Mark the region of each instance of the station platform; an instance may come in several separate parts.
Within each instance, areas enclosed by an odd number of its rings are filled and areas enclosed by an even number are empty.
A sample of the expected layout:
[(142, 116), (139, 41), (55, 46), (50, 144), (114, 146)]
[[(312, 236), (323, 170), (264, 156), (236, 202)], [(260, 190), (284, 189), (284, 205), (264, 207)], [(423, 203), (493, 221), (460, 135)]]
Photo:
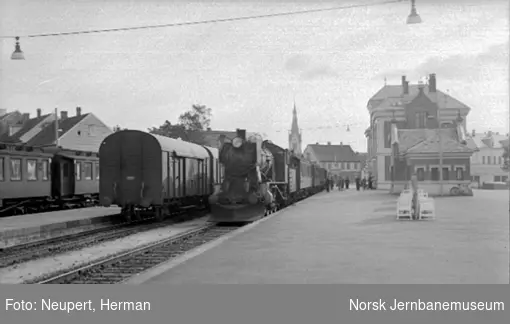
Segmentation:
[(91, 208), (70, 209), (66, 210), (6, 217), (0, 218), (0, 249), (22, 244), (51, 238), (80, 232), (99, 224), (108, 223), (112, 220), (112, 216), (116, 215), (120, 213), (120, 208), (114, 207), (110, 208), (98, 207), (89, 207)]
[(509, 279), (509, 263), (508, 238), (509, 234), (508, 193), (477, 191), (474, 197), (460, 197), (436, 198), (436, 219), (415, 221), (396, 220), (396, 198), (382, 191), (356, 191), (351, 189), (345, 192), (333, 192), (317, 194), (262, 221), (243, 232), (244, 227), (236, 234), (214, 247), (214, 241), (209, 249), (181, 263), (169, 262), (130, 279), (126, 284), (238, 283), (245, 284), (349, 284), (507, 284)]

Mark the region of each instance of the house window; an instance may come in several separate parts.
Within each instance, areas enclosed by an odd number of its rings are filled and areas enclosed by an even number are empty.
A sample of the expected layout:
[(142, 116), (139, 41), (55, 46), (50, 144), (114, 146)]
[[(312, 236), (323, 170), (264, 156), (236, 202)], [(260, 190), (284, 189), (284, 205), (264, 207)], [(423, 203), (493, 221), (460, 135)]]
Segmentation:
[(75, 176), (76, 180), (81, 180), (81, 163), (79, 162), (75, 162)]
[(384, 147), (387, 148), (391, 148), (391, 123), (388, 121), (384, 121)]
[(497, 159), (496, 161), (497, 157), (495, 155), (493, 158), (493, 164), (497, 164)]
[(489, 155), (487, 158), (487, 164), (491, 164), (491, 160)]
[(426, 128), (427, 114), (426, 112), (417, 112), (415, 115), (415, 120), (416, 128)]
[(11, 181), (21, 181), (22, 179), (21, 160), (22, 159), (12, 159), (11, 157), (10, 170), (10, 177)]
[(349, 170), (350, 170), (350, 164), (348, 161), (346, 164), (346, 169)]
[(99, 169), (99, 163), (95, 163), (95, 171), (96, 179), (99, 179), (99, 174), (100, 176)]
[(417, 168), (417, 180), (420, 181), (424, 181), (425, 179), (425, 169), (423, 168)]
[(443, 172), (442, 170), (443, 175), (441, 176), (443, 176), (443, 180), (446, 181), (450, 180), (449, 179), (449, 168), (443, 168)]
[(500, 157), (502, 156), (498, 157), (498, 164), (501, 165), (502, 165), (502, 157)]
[(4, 158), (0, 158), (0, 181), (4, 181), (5, 180), (4, 175)]
[(439, 179), (439, 168), (433, 167), (435, 168), (431, 168), (431, 180), (436, 181), (440, 180)]
[(494, 176), (494, 182), (500, 182), (501, 180), (501, 176)]
[(27, 166), (27, 180), (30, 181), (36, 181), (37, 179), (37, 160), (26, 160)]
[(507, 182), (508, 180), (508, 176), (502, 176), (501, 179), (502, 182)]
[(456, 169), (456, 180), (464, 180), (464, 172), (463, 168), (459, 167), (457, 168)]
[(92, 163), (90, 162), (86, 162), (83, 164), (84, 168), (84, 179), (87, 180), (92, 180)]
[(42, 176), (42, 180), (46, 181), (50, 178), (48, 177), (49, 171), (49, 164), (47, 160), (43, 160), (42, 163), (42, 168), (41, 172)]
[(486, 157), (484, 156), (482, 156), (482, 164), (485, 164), (486, 162)]
[(344, 169), (344, 162), (341, 162), (341, 169)]

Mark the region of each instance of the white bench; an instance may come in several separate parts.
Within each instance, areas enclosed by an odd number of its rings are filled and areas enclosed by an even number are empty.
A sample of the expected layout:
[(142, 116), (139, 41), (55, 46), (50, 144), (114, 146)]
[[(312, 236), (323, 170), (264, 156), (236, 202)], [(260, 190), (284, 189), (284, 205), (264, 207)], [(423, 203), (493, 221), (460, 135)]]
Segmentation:
[(419, 219), (427, 219), (425, 218), (434, 219), (435, 217), (435, 202), (433, 198), (428, 197), (428, 195), (426, 196), (419, 196), (418, 199), (418, 215)]
[(399, 197), (397, 201), (397, 220), (401, 219), (402, 218), (407, 218), (412, 219), (412, 194), (404, 194)]

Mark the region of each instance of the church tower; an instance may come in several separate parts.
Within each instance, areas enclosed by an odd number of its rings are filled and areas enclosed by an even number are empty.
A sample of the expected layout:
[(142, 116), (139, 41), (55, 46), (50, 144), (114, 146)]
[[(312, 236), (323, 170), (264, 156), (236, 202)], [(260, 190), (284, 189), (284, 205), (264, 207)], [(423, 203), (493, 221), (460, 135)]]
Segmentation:
[(297, 112), (295, 103), (294, 102), (293, 117), (291, 129), (289, 135), (289, 150), (294, 151), (295, 154), (302, 154), (301, 148), (302, 140), (302, 136), (299, 129), (298, 124), (297, 116)]

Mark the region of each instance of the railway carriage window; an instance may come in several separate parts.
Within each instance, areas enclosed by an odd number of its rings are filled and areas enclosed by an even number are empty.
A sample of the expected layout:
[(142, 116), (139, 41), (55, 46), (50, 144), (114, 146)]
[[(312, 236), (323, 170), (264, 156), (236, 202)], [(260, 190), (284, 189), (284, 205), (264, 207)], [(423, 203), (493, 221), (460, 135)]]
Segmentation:
[(36, 181), (37, 179), (37, 160), (26, 160), (27, 166), (27, 180), (30, 181)]
[(76, 180), (81, 180), (81, 162), (75, 162), (75, 176)]
[(43, 160), (41, 164), (41, 170), (42, 180), (47, 181), (49, 178), (49, 164), (47, 160)]
[(0, 181), (4, 181), (5, 180), (4, 175), (4, 158), (0, 158)]
[(96, 179), (99, 179), (100, 175), (99, 168), (99, 163), (95, 163), (95, 173)]
[(10, 169), (10, 180), (13, 181), (21, 181), (22, 179), (21, 160), (22, 159), (15, 159), (11, 158)]
[(90, 162), (85, 162), (84, 165), (84, 179), (87, 180), (92, 180), (92, 163)]

